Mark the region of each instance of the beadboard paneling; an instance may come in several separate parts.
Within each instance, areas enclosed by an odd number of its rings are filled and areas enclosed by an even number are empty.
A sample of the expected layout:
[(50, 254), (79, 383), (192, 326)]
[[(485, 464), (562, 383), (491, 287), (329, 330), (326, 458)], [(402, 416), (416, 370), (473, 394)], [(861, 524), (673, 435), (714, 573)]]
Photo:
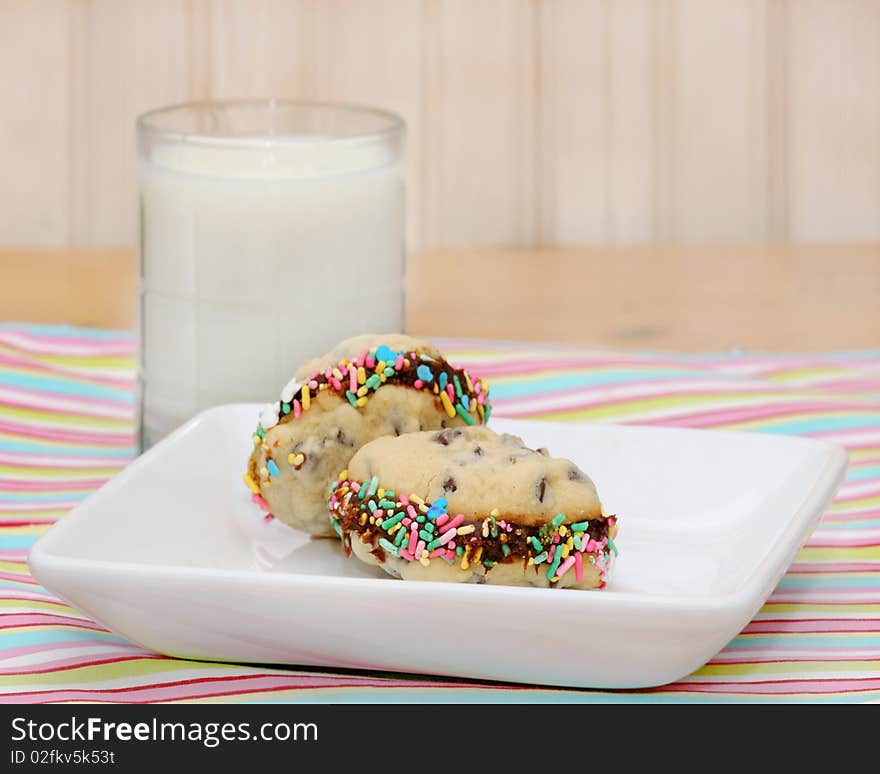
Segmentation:
[(423, 231), (420, 242), (441, 247), (475, 244), (532, 244), (535, 237), (535, 149), (534, 119), (536, 106), (534, 11), (531, 3), (502, 0), (426, 0), (423, 25), (422, 142), (424, 155), (422, 204)]
[(308, 81), (314, 98), (324, 101), (337, 101), (372, 105), (398, 114), (406, 120), (405, 168), (409, 197), (407, 243), (418, 243), (422, 229), (422, 174), (424, 157), (422, 111), (422, 3), (409, 0), (379, 0), (356, 4), (342, 0), (315, 0), (314, 5), (313, 50), (324, 53), (314, 57)]
[(61, 246), (68, 242), (70, 221), (69, 203), (71, 150), (69, 146), (69, 83), (65, 73), (69, 59), (69, 7), (45, 0), (5, 2), (0, 10), (0, 98), (3, 112), (0, 129), (0, 242), (13, 245)]
[(11, 0), (0, 4), (0, 84), (5, 116), (0, 123), (0, 245), (123, 245), (135, 242), (134, 118), (146, 108), (187, 99), (271, 96), (370, 103), (401, 113), (408, 123), (408, 243), (413, 247), (597, 243), (880, 240), (880, 0), (370, 0)]
[(669, 87), (671, 100), (660, 108), (672, 112), (672, 133), (662, 152), (670, 154), (672, 216), (671, 235), (684, 242), (762, 241), (768, 237), (768, 167), (767, 163), (768, 109), (766, 98), (766, 4), (761, 0), (717, 3), (704, 0), (682, 0), (675, 4), (671, 45), (664, 54), (673, 58), (672, 66), (664, 72), (673, 80)]
[[(132, 242), (137, 232), (137, 209), (134, 117), (155, 106), (185, 101), (191, 98), (187, 15), (178, 0), (155, 0), (149, 4), (132, 0), (94, 0), (73, 6), (76, 44), (72, 69), (74, 94), (71, 106), (71, 142), (75, 159), (73, 193), (76, 204), (73, 210), (72, 237), (75, 245), (114, 246)], [(87, 44), (83, 46), (79, 36), (86, 36)]]
[(788, 126), (789, 173), (788, 184), (791, 237), (802, 240), (877, 239), (880, 229), (880, 2), (860, 0), (836, 0), (832, 2), (801, 0), (789, 6), (789, 65), (787, 69), (791, 117)]
[(309, 4), (300, 0), (252, 0), (246, 3), (239, 0), (196, 0), (190, 12), (196, 58), (194, 90), (201, 99), (219, 98), (278, 97), (307, 98), (307, 71), (314, 54), (312, 44), (312, 14)]

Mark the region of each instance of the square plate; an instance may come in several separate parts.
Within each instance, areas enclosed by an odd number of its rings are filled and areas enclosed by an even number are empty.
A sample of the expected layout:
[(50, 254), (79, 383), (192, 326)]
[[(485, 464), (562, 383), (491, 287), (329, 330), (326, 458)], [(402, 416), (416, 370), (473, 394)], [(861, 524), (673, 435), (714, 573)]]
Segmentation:
[(572, 459), (594, 479), (607, 511), (619, 515), (619, 556), (605, 591), (583, 591), (399, 581), (342, 554), (338, 541), (313, 540), (276, 522), (264, 522), (241, 480), (258, 405), (230, 405), (207, 410), (141, 456), (49, 530), (34, 546), (28, 560), (36, 580), (110, 629), (150, 649), (181, 658), (389, 670), (575, 687), (628, 688), (661, 685), (692, 673), (721, 649), (758, 611), (812, 531), (842, 480), (848, 459), (841, 448), (813, 440), (757, 434), (495, 419), (492, 428), (521, 435), (529, 445)]

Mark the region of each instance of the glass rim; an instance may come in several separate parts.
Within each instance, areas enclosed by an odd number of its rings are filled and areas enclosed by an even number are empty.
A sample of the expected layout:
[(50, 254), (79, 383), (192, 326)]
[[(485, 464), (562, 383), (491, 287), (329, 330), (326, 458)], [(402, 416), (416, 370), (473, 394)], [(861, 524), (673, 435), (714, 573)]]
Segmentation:
[[(151, 109), (138, 115), (134, 123), (138, 134), (148, 134), (183, 142), (214, 144), (218, 139), (247, 139), (247, 137), (225, 134), (210, 134), (163, 128), (152, 123), (156, 118), (177, 111), (216, 107), (263, 107), (273, 109), (281, 107), (316, 109), (325, 109), (362, 116), (368, 115), (384, 120), (388, 125), (377, 129), (345, 136), (320, 136), (315, 139), (323, 143), (358, 143), (376, 141), (402, 134), (406, 126), (405, 120), (396, 113), (376, 107), (352, 103), (301, 99), (274, 98), (242, 98), (193, 100), (170, 104)], [(295, 137), (296, 133), (288, 132), (275, 135), (261, 135), (266, 142), (279, 141)]]

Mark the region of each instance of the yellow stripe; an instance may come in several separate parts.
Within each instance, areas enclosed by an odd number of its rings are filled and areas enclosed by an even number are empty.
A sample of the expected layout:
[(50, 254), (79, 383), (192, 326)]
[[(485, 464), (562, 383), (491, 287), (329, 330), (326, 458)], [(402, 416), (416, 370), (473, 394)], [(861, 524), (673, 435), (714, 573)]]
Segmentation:
[(760, 613), (778, 613), (789, 612), (798, 613), (813, 612), (840, 613), (861, 613), (880, 614), (880, 604), (814, 604), (768, 603), (761, 609)]
[(0, 416), (8, 416), (21, 419), (28, 419), (65, 425), (78, 425), (85, 428), (94, 427), (128, 430), (132, 430), (132, 419), (115, 419), (89, 416), (85, 417), (57, 411), (38, 409), (25, 409), (9, 407), (4, 405), (0, 409)]
[[(53, 602), (34, 600), (10, 599), (0, 600), (4, 612), (11, 608), (37, 608), (53, 612), (68, 614), (75, 611), (69, 606), (60, 602)], [(3, 588), (9, 589), (6, 587), (0, 587), (0, 594), (3, 594)]]
[[(687, 395), (640, 397), (617, 402), (609, 406), (590, 407), (558, 411), (541, 411), (535, 413), (548, 419), (561, 420), (577, 420), (624, 416), (649, 412), (674, 407), (684, 407), (700, 409), (715, 405), (721, 408), (731, 408), (729, 401), (735, 399), (752, 398), (752, 393), (747, 396), (742, 393), (706, 393), (695, 395)], [(530, 400), (541, 396), (529, 396)]]
[(75, 479), (108, 478), (118, 472), (125, 464), (121, 463), (118, 467), (94, 468), (61, 468), (28, 466), (24, 468), (5, 465), (0, 464), (0, 474), (12, 474), (20, 477), (24, 480), (30, 480), (46, 478), (68, 478)]
[[(197, 669), (207, 672), (218, 665), (207, 663), (172, 660), (160, 660), (152, 658), (138, 658), (131, 661), (113, 664), (105, 664), (68, 668), (53, 672), (41, 673), (38, 677), (39, 683), (51, 685), (60, 691), (69, 688), (89, 688), (88, 683), (124, 678), (158, 675), (189, 669)], [(30, 686), (36, 681), (34, 675), (26, 674), (20, 675), (8, 674), (2, 677), (3, 687)], [(149, 684), (142, 687), (149, 689), (155, 687)], [(139, 686), (129, 686), (134, 690)]]
[(693, 674), (703, 676), (748, 675), (767, 675), (785, 673), (818, 673), (855, 672), (876, 670), (880, 669), (880, 660), (868, 661), (805, 661), (798, 660), (785, 662), (753, 662), (738, 664), (729, 664), (719, 663), (706, 665)]
[(69, 508), (57, 509), (59, 508), (50, 508), (45, 510), (41, 509), (37, 511), (32, 510), (24, 511), (4, 511), (0, 512), (0, 526), (4, 529), (3, 525), (5, 522), (32, 519), (50, 519), (54, 517), (60, 517), (69, 512)]
[[(136, 366), (136, 357), (129, 355), (97, 355), (93, 356), (63, 355), (27, 352), (26, 357), (48, 364), (80, 367), (84, 369), (93, 368), (109, 370), (130, 371), (134, 370)], [(0, 350), (21, 357), (23, 352), (19, 349), (0, 343)]]
[(866, 509), (875, 506), (880, 505), (880, 495), (832, 503), (828, 510), (834, 512)]
[(839, 377), (852, 376), (860, 376), (859, 372), (850, 368), (816, 367), (814, 368), (804, 368), (776, 373), (764, 374), (763, 378), (773, 381), (778, 381), (785, 382), (808, 378), (826, 376)]
[(857, 559), (880, 559), (880, 546), (868, 546), (864, 547), (805, 547), (799, 552), (797, 560), (804, 562), (819, 560), (832, 560), (840, 562), (850, 562)]
[(880, 447), (870, 447), (868, 448), (863, 448), (851, 450), (850, 449), (849, 454), (851, 461), (864, 458), (880, 456)]

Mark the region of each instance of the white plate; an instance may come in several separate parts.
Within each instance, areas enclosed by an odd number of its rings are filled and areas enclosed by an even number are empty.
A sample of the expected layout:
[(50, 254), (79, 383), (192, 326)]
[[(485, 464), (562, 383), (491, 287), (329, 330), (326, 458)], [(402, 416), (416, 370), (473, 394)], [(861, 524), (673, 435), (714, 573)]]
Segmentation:
[(277, 523), (264, 524), (241, 480), (258, 406), (238, 405), (209, 409), (147, 452), (48, 531), (32, 549), (28, 563), (39, 582), (112, 630), (153, 650), (185, 658), (375, 669), (568, 686), (622, 688), (665, 684), (695, 671), (733, 638), (761, 607), (828, 505), (846, 469), (846, 454), (838, 447), (815, 441), (770, 435), (493, 419), (492, 426), (574, 460), (594, 479), (608, 511), (619, 515), (619, 556), (606, 591), (582, 591), (398, 581), (343, 555), (336, 540), (311, 540)]

